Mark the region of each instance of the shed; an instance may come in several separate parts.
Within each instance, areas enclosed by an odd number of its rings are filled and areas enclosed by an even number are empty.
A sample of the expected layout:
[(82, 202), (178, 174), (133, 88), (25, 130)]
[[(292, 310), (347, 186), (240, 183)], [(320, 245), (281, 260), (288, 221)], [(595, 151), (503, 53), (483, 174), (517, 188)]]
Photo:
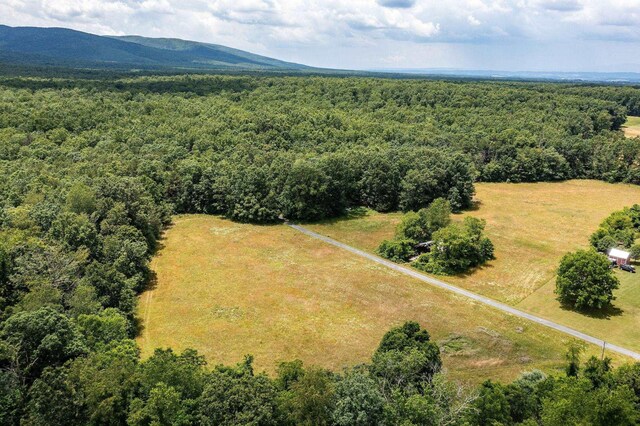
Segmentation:
[(608, 253), (609, 260), (616, 263), (618, 265), (625, 265), (629, 263), (631, 255), (630, 253), (616, 248), (611, 248)]
[(434, 243), (434, 241), (428, 241), (424, 242), (421, 242), (415, 245), (414, 247), (418, 252), (422, 253), (429, 252), (431, 248)]

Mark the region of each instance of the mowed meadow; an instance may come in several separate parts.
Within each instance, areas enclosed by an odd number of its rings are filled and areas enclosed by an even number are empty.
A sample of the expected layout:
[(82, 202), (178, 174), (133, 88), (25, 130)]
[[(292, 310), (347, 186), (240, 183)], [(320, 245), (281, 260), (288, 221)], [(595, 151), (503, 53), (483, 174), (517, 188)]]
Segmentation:
[[(442, 348), (445, 366), (453, 377), (478, 382), (487, 379), (513, 379), (523, 370), (538, 368), (549, 370), (561, 368), (569, 337), (435, 288), (337, 248), (310, 238), (284, 225), (260, 226), (235, 223), (215, 216), (186, 215), (175, 217), (173, 226), (166, 231), (162, 247), (152, 263), (156, 278), (154, 286), (141, 296), (139, 310), (143, 330), (138, 340), (144, 356), (150, 355), (155, 347), (196, 348), (211, 364), (240, 362), (246, 354), (254, 355), (257, 369), (272, 372), (280, 361), (300, 359), (308, 364), (337, 369), (368, 361), (386, 330), (407, 320), (416, 320), (429, 331)], [(588, 352), (599, 353), (599, 348), (590, 347)]]
[[(602, 315), (594, 317), (563, 309), (555, 298), (555, 272), (561, 258), (566, 252), (589, 247), (589, 237), (597, 228), (601, 221), (614, 211), (640, 202), (640, 186), (615, 184), (586, 180), (575, 180), (555, 183), (476, 183), (475, 209), (453, 218), (458, 221), (466, 214), (487, 220), (486, 231), (494, 244), (496, 258), (483, 267), (461, 276), (442, 277), (445, 281), (493, 298), (628, 348), (640, 351), (640, 275), (615, 271), (621, 279), (621, 288), (615, 292), (614, 308)], [(401, 214), (381, 214), (369, 211), (363, 211), (348, 218), (309, 225), (315, 231), (368, 251), (374, 251), (381, 240), (392, 237)]]
[(640, 117), (634, 116), (629, 116), (624, 126), (622, 127), (626, 137), (640, 137)]

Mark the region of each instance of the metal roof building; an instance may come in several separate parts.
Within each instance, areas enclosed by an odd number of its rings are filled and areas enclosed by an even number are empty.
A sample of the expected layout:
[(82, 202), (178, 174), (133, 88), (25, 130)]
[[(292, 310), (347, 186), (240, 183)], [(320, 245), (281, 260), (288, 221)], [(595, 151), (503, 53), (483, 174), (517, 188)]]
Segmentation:
[(619, 249), (613, 248), (608, 251), (608, 256), (611, 261), (615, 261), (618, 265), (624, 265), (629, 263), (631, 255), (630, 253)]

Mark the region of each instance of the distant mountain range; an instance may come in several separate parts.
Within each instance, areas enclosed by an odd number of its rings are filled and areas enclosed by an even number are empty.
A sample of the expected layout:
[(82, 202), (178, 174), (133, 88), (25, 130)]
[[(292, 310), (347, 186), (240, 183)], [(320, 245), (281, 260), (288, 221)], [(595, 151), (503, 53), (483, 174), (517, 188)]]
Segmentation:
[(433, 77), (433, 76), (455, 78), (474, 78), (496, 80), (558, 81), (577, 82), (630, 83), (635, 84), (640, 82), (640, 72), (565, 72), (543, 71), (511, 71), (489, 70), (471, 70), (442, 68), (408, 69), (394, 68), (392, 69), (376, 69), (370, 70), (370, 72)]
[(166, 38), (149, 38), (137, 36), (101, 36), (63, 28), (13, 27), (0, 25), (0, 62), (26, 66), (30, 65), (63, 67), (129, 70), (133, 69), (154, 70), (312, 70), (313, 68), (298, 64), (282, 61), (219, 45)]
[(169, 38), (152, 38), (137, 36), (101, 36), (64, 28), (16, 27), (0, 25), (0, 74), (7, 72), (13, 75), (30, 75), (29, 70), (54, 70), (65, 73), (70, 69), (87, 73), (119, 71), (127, 73), (131, 71), (158, 72), (168, 72), (172, 73), (222, 71), (300, 72), (314, 74), (356, 75), (401, 78), (459, 79), (594, 82), (625, 84), (640, 84), (640, 72), (528, 72), (431, 68), (419, 69), (377, 69), (354, 71), (317, 68), (275, 59), (220, 45)]

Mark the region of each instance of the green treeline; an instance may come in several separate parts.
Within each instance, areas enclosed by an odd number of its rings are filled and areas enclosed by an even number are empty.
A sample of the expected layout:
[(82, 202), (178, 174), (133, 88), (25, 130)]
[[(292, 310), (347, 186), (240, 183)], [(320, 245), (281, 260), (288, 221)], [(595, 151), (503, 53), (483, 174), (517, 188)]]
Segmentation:
[[(190, 352), (180, 355), (162, 352), (142, 363), (132, 340), (140, 327), (134, 313), (137, 295), (154, 279), (148, 263), (172, 214), (184, 212), (222, 214), (238, 221), (315, 220), (339, 215), (352, 206), (367, 206), (380, 211), (418, 211), (442, 197), (454, 212), (470, 205), (475, 180), (528, 181), (586, 178), (640, 183), (640, 139), (624, 139), (619, 129), (638, 89), (515, 83), (469, 83), (318, 77), (180, 76), (110, 80), (0, 79), (0, 417), (1, 424), (81, 424), (184, 424), (207, 417), (215, 424), (267, 424), (251, 417), (287, 411), (286, 424), (318, 424), (315, 420), (338, 424), (365, 424), (330, 410), (313, 398), (331, 394), (308, 385), (278, 384), (263, 375), (254, 375), (250, 364), (204, 371), (201, 358)], [(429, 388), (399, 378), (397, 395), (382, 387), (370, 368), (349, 376), (313, 370), (303, 376), (345, 395), (364, 385), (374, 401), (383, 394), (382, 413), (393, 399), (398, 423), (428, 424), (443, 408), (425, 399)], [(442, 240), (481, 242), (481, 223), (468, 223), (464, 227), (442, 229)], [(416, 347), (412, 359), (397, 366), (422, 370), (437, 367)], [(437, 257), (437, 263), (453, 270), (461, 266)], [(247, 410), (249, 418), (218, 418)], [(594, 407), (599, 406), (605, 391), (594, 391)], [(241, 399), (249, 394), (255, 396), (246, 408)], [(339, 407), (339, 399), (328, 399), (327, 405)], [(343, 412), (359, 412), (350, 405)]]
[[(468, 206), (475, 180), (520, 182), (588, 178), (639, 183), (637, 159), (640, 142), (624, 138), (618, 130), (625, 120), (625, 107), (613, 101), (599, 100), (596, 96), (614, 98), (606, 91), (637, 92), (634, 88), (574, 88), (539, 84), (457, 83), (340, 78), (302, 78), (218, 77), (165, 77), (95, 82), (67, 80), (10, 79), (1, 93), (2, 171), (6, 177), (21, 173), (28, 181), (54, 165), (88, 181), (111, 174), (146, 180), (156, 200), (171, 203), (178, 212), (220, 213), (241, 221), (270, 222), (282, 216), (298, 220), (311, 220), (338, 215), (350, 206), (365, 205), (378, 210), (418, 210), (440, 196), (449, 199), (455, 211)], [(0, 196), (15, 204), (26, 195), (27, 185), (4, 187)]]
[[(430, 339), (429, 333), (416, 323), (408, 322), (387, 332), (368, 363), (337, 372), (306, 366), (299, 360), (280, 363), (274, 377), (254, 372), (250, 355), (237, 365), (208, 367), (203, 357), (189, 348), (179, 355), (170, 349), (157, 349), (151, 357), (142, 361), (134, 341), (127, 338), (126, 319), (110, 308), (97, 315), (81, 315), (71, 320), (51, 307), (34, 311), (17, 314), (5, 323), (1, 333), (6, 347), (17, 348), (4, 353), (12, 361), (0, 375), (0, 422), (4, 425), (18, 424), (39, 425), (219, 425), (405, 425), (527, 425), (562, 426), (568, 424), (632, 426), (640, 420), (640, 364), (613, 369), (608, 358), (602, 360), (592, 357), (583, 365), (580, 360), (581, 346), (571, 346), (567, 356), (566, 375), (548, 376), (539, 371), (523, 373), (516, 381), (506, 385), (489, 381), (476, 388), (461, 385), (449, 380), (443, 372), (439, 349)], [(26, 395), (20, 392), (22, 385), (28, 387)]]
[(569, 87), (562, 92), (566, 93), (591, 96), (595, 98), (616, 102), (616, 103), (625, 107), (628, 115), (636, 116), (640, 116), (640, 95), (638, 92), (638, 86), (628, 87), (620, 87), (602, 86), (591, 85), (585, 86)]

